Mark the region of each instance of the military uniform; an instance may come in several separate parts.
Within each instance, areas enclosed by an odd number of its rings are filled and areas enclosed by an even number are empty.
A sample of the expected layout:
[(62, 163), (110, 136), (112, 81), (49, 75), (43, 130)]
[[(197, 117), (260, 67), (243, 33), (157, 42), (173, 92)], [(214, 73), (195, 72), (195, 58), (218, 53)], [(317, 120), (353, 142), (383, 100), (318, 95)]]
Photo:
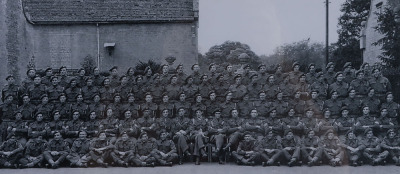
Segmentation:
[(65, 88), (59, 85), (51, 85), (51, 86), (47, 88), (47, 93), (49, 98), (49, 102), (53, 103), (58, 101), (59, 96), (63, 93), (64, 89)]
[(287, 134), (292, 131), (290, 131), (286, 130), (285, 135), (284, 139), (283, 137), (282, 140), (281, 145), (283, 149), (282, 148), (282, 153), (285, 160), (288, 161), (288, 165), (291, 166), (295, 164), (299, 159), (300, 161), (300, 141), (295, 137), (287, 138)]
[(46, 123), (43, 121), (36, 121), (31, 123), (30, 123), (28, 127), (29, 127), (28, 132), (28, 137), (31, 138), (37, 137), (40, 136), (46, 137), (46, 134), (47, 136), (49, 130), (48, 127), (47, 123)]
[(67, 100), (69, 102), (76, 102), (76, 97), (80, 94), (81, 94), (82, 91), (81, 88), (77, 87), (72, 87), (72, 86), (68, 88), (63, 92), (66, 94)]
[[(363, 156), (367, 162), (373, 165), (376, 165), (382, 162), (383, 162), (384, 158), (385, 160), (389, 154), (389, 152), (387, 151), (383, 151), (381, 148), (381, 140), (378, 138), (374, 136), (373, 136), (370, 138), (366, 136), (364, 136), (362, 140), (362, 142), (365, 147), (363, 152)], [(373, 130), (371, 129), (367, 129), (365, 130), (365, 134)]]
[(354, 132), (350, 130), (347, 134), (347, 135), (341, 146), (345, 151), (346, 152), (345, 155), (349, 163), (349, 165), (355, 166), (359, 165), (359, 160), (361, 159), (362, 155), (362, 151), (365, 147), (361, 141), (355, 136), (350, 138), (348, 135), (350, 132), (352, 133), (354, 134)]
[(87, 135), (89, 138), (96, 137), (97, 133), (98, 134), (100, 127), (100, 121), (96, 119), (91, 119), (83, 123), (82, 128), (83, 131), (84, 129), (87, 133)]
[(85, 102), (90, 103), (88, 102), (92, 101), (93, 96), (99, 92), (99, 91), (98, 87), (92, 85), (90, 86), (86, 86), (86, 85), (82, 87), (82, 94)]
[(53, 139), (48, 142), (45, 150), (43, 153), (44, 157), (48, 163), (54, 167), (55, 168), (57, 167), (64, 162), (65, 159), (70, 152), (69, 144), (62, 139), (62, 138), (60, 139)]
[(372, 87), (375, 91), (375, 95), (381, 100), (383, 100), (386, 93), (392, 90), (391, 88), (391, 84), (389, 80), (385, 77), (381, 76), (377, 77), (371, 77), (368, 82), (369, 82), (371, 89)]
[[(390, 157), (393, 162), (398, 166), (400, 165), (400, 158), (399, 160), (400, 154), (400, 140), (398, 136), (395, 133), (393, 129), (391, 129), (387, 131), (387, 136), (382, 139), (381, 145), (382, 149), (386, 151), (384, 152), (388, 152), (388, 157)], [(390, 133), (394, 134), (393, 137), (390, 137)]]
[(42, 163), (44, 159), (43, 152), (45, 151), (46, 147), (46, 141), (41, 139), (42, 138), (34, 138), (36, 139), (31, 139), (27, 142), (25, 150), (24, 157), (19, 160), (23, 167), (32, 167), (36, 166), (41, 167)]
[(18, 104), (19, 101), (18, 101), (21, 94), (22, 94), (22, 90), (19, 85), (11, 84), (7, 84), (9, 85), (5, 85), (2, 90), (2, 101), (4, 102), (6, 98), (6, 96), (13, 96), (13, 102), (14, 104)]
[(91, 143), (89, 155), (90, 155), (91, 160), (95, 161), (98, 165), (103, 165), (101, 166), (106, 167), (109, 165), (105, 162), (107, 161), (111, 158), (110, 154), (113, 150), (115, 148), (107, 136), (107, 138), (103, 140), (99, 138), (95, 138)]
[[(276, 97), (276, 96), (280, 90), (279, 86), (273, 82), (269, 82), (264, 85), (263, 90), (265, 91), (267, 100), (270, 101), (274, 100)], [(271, 79), (274, 76), (270, 76)]]
[(18, 107), (17, 111), (21, 112), (22, 114), (23, 121), (24, 120), (32, 121), (34, 118), (34, 113), (36, 109), (36, 106), (30, 103), (25, 103), (27, 104), (24, 104)]
[(101, 119), (105, 118), (105, 114), (106, 106), (100, 102), (93, 102), (89, 105), (88, 106), (88, 113), (91, 113), (92, 111), (96, 112), (97, 117), (95, 118), (100, 119)]
[(125, 119), (119, 121), (119, 126), (118, 126), (120, 134), (125, 132), (129, 137), (134, 138), (138, 138), (140, 133), (140, 126), (139, 128), (135, 119), (129, 118), (130, 119), (125, 118)]
[[(168, 139), (164, 140), (157, 140), (156, 143), (157, 144), (157, 148), (154, 153), (154, 156), (160, 165), (168, 165), (168, 163), (172, 164), (174, 162), (178, 159), (178, 156), (174, 142), (171, 140)], [(164, 154), (166, 155), (161, 155)]]
[(281, 149), (282, 149), (281, 144), (281, 139), (275, 135), (269, 136), (268, 135), (262, 139), (259, 143), (259, 150), (261, 161), (263, 162), (263, 166), (269, 165), (273, 165), (275, 163), (280, 164), (278, 163), (279, 157), (280, 157), (282, 152)]
[(157, 148), (157, 143), (155, 139), (151, 138), (145, 140), (143, 139), (139, 139), (137, 143), (136, 150), (136, 158), (135, 162), (137, 166), (141, 166), (144, 164), (150, 164), (156, 162), (156, 160), (154, 156), (155, 151)]
[(46, 94), (46, 86), (42, 84), (35, 84), (31, 86), (27, 90), (30, 97), (32, 103), (36, 105), (38, 105), (40, 103), (40, 99), (43, 94)]
[(323, 137), (321, 142), (323, 150), (322, 154), (322, 158), (329, 161), (330, 165), (334, 166), (339, 165), (339, 166), (342, 164), (343, 158), (344, 153), (340, 145), (341, 145), (341, 143), (338, 137), (335, 136), (331, 139), (328, 138), (328, 134), (333, 132), (332, 130), (328, 130), (325, 136)]
[(66, 158), (71, 162), (71, 166), (76, 166), (80, 167), (85, 166), (86, 163), (90, 160), (91, 160), (89, 153), (90, 151), (90, 140), (86, 138), (77, 138), (73, 143), (71, 147), (71, 152)]
[[(302, 138), (301, 143), (301, 153), (303, 160), (303, 161), (307, 161), (309, 166), (316, 165), (314, 164), (320, 160), (321, 160), (322, 152), (321, 143), (319, 137), (317, 136), (310, 137), (309, 135), (306, 135)], [(310, 131), (306, 133), (307, 134), (311, 133), (310, 132)]]
[(71, 120), (66, 122), (65, 125), (65, 132), (66, 138), (70, 138), (69, 142), (70, 140), (71, 144), (76, 137), (77, 139), (79, 135), (79, 131), (81, 131), (83, 127), (83, 122), (81, 120), (77, 119), (78, 120)]
[(8, 139), (8, 140), (3, 142), (0, 147), (0, 166), (3, 167), (10, 167), (17, 166), (19, 159), (23, 157), (23, 153), (24, 149), (22, 145), (15, 138), (13, 139)]
[(112, 117), (108, 117), (100, 121), (100, 125), (99, 129), (101, 129), (98, 131), (102, 131), (105, 132), (107, 137), (116, 137), (118, 134), (119, 128), (118, 130), (119, 120), (116, 118)]
[(131, 139), (124, 140), (120, 139), (118, 139), (115, 144), (114, 146), (115, 146), (114, 150), (110, 154), (114, 161), (116, 163), (121, 166), (125, 165), (126, 166), (131, 163), (134, 162), (135, 158), (136, 148), (136, 144), (135, 146), (136, 141)]
[(232, 156), (236, 159), (238, 164), (250, 165), (254, 165), (258, 160), (260, 154), (259, 153), (259, 145), (257, 141), (251, 138), (249, 141), (244, 140), (239, 143), (237, 150), (232, 152)]

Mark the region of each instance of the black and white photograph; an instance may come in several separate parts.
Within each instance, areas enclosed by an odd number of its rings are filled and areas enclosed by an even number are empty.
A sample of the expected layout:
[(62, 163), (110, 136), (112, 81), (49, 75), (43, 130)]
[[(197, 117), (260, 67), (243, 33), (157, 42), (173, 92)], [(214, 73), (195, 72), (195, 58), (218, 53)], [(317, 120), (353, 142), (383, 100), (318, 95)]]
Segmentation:
[(351, 174), (400, 173), (400, 0), (0, 0), (0, 174), (90, 174), (144, 173), (149, 174), (227, 174), (259, 173), (276, 174)]

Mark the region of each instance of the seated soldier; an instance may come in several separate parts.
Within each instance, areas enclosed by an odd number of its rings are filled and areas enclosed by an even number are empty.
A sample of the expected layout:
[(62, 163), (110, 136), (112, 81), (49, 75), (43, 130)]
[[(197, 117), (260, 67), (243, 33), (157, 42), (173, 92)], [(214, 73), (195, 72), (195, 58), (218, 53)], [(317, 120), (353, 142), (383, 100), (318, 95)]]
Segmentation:
[[(68, 141), (71, 145), (74, 141), (74, 140), (80, 136), (79, 134), (83, 127), (83, 123), (81, 119), (80, 121), (80, 115), (79, 111), (73, 111), (72, 120), (66, 122), (64, 128), (65, 135), (67, 139), (65, 140)], [(88, 133), (86, 132), (85, 132), (86, 134)]]
[(341, 139), (342, 140), (345, 134), (350, 130), (354, 130), (355, 123), (356, 123), (354, 118), (349, 117), (349, 112), (347, 108), (345, 106), (341, 108), (341, 117), (340, 117), (335, 120), (334, 129), (338, 132), (339, 136)]
[(39, 135), (38, 137), (35, 137), (31, 139), (27, 142), (25, 150), (24, 157), (19, 160), (21, 164), (21, 167), (25, 168), (40, 167), (42, 166), (43, 158), (44, 160), (43, 153), (46, 147), (46, 143), (48, 143), (44, 140), (43, 140), (42, 136)]
[(207, 125), (208, 121), (203, 115), (203, 111), (201, 110), (196, 110), (196, 113), (193, 119), (190, 123), (189, 127), (190, 132), (189, 133), (190, 141), (193, 142), (193, 155), (196, 156), (196, 163), (194, 164), (199, 165), (200, 163), (200, 157), (207, 157), (207, 155), (205, 152), (205, 146), (208, 133), (208, 129)]
[(360, 159), (362, 156), (362, 150), (365, 148), (363, 144), (356, 136), (354, 132), (354, 130), (349, 130), (347, 133), (346, 137), (341, 146), (345, 151), (346, 153), (344, 154), (346, 157), (344, 161), (347, 161), (348, 159), (348, 164), (355, 167), (359, 165)]
[(89, 152), (91, 160), (93, 160), (98, 165), (102, 166), (106, 168), (108, 167), (108, 163), (104, 161), (110, 160), (109, 159), (111, 158), (110, 154), (113, 149), (114, 149), (114, 145), (113, 145), (108, 137), (107, 137), (105, 132), (100, 132), (98, 138), (95, 138), (91, 143), (90, 152)]
[(322, 155), (322, 159), (324, 160), (328, 160), (331, 166), (340, 166), (342, 163), (343, 156), (343, 152), (340, 146), (340, 141), (338, 137), (334, 135), (334, 131), (331, 129), (329, 130), (328, 130), (322, 138), (322, 150), (323, 148)]
[(90, 138), (94, 137), (98, 134), (99, 130), (100, 121), (97, 119), (97, 115), (96, 111), (91, 111), (89, 115), (89, 120), (83, 123), (82, 128), (82, 129), (86, 131), (87, 133), (88, 138)]
[(23, 153), (24, 149), (22, 145), (16, 138), (16, 136), (11, 134), (10, 138), (6, 141), (3, 142), (0, 147), (0, 168), (4, 167), (8, 168), (12, 167), (14, 168), (18, 168), (19, 159), (23, 157)]
[(334, 127), (335, 120), (331, 118), (331, 111), (327, 108), (325, 108), (323, 112), (323, 118), (318, 119), (315, 130), (315, 133), (319, 136), (324, 135), (329, 129), (333, 129)]
[(45, 136), (47, 135), (46, 124), (43, 120), (43, 114), (41, 113), (37, 113), (36, 116), (36, 121), (33, 122), (29, 124), (28, 129), (28, 137), (31, 138), (37, 137), (40, 136)]
[(386, 136), (381, 143), (381, 147), (386, 151), (384, 152), (388, 152), (388, 157), (390, 157), (393, 162), (398, 166), (400, 166), (400, 140), (393, 129), (389, 129), (387, 132)]
[(136, 144), (135, 146), (136, 140), (135, 141), (130, 138), (127, 132), (122, 132), (121, 134), (121, 138), (116, 141), (114, 150), (111, 152), (111, 156), (114, 162), (119, 166), (128, 167), (131, 163), (136, 165), (140, 166), (140, 163), (138, 164), (135, 163), (135, 152)]
[(155, 157), (158, 163), (158, 165), (165, 166), (172, 166), (173, 163), (177, 161), (178, 155), (176, 152), (176, 148), (174, 142), (170, 139), (168, 137), (168, 132), (164, 131), (166, 130), (161, 130), (160, 133), (160, 138), (161, 139), (157, 140), (157, 149), (155, 149), (154, 153), (154, 157)]
[(369, 106), (363, 106), (362, 109), (363, 115), (357, 119), (357, 121), (355, 125), (356, 127), (356, 131), (360, 132), (360, 133), (364, 132), (368, 129), (371, 129), (376, 130), (380, 128), (380, 124), (379, 119), (370, 115), (370, 111)]
[(281, 148), (282, 150), (281, 143), (281, 138), (275, 134), (273, 130), (269, 130), (267, 134), (259, 143), (259, 149), (260, 157), (262, 162), (262, 166), (270, 166), (275, 164), (279, 166), (280, 165), (280, 161), (279, 163), (278, 159), (281, 155)]
[(55, 169), (59, 167), (59, 165), (63, 163), (66, 157), (70, 152), (69, 144), (68, 143), (64, 141), (60, 132), (57, 131), (53, 133), (54, 137), (54, 138), (47, 143), (47, 145), (46, 149), (43, 153), (45, 159), (50, 165), (51, 168)]
[(319, 137), (314, 134), (316, 133), (312, 130), (307, 130), (309, 131), (305, 133), (308, 134), (302, 139), (301, 150), (301, 154), (303, 158), (303, 161), (306, 161), (308, 166), (312, 166), (316, 164), (321, 158), (322, 152), (321, 143)]
[(381, 140), (378, 138), (374, 136), (373, 131), (371, 128), (367, 128), (364, 133), (364, 135), (363, 140), (362, 140), (365, 147), (363, 154), (364, 160), (372, 165), (385, 164), (386, 162), (385, 160), (389, 154), (389, 152), (387, 151), (383, 151), (381, 148)]
[(243, 129), (242, 125), (244, 124), (244, 119), (240, 118), (239, 117), (239, 113), (237, 109), (233, 109), (229, 112), (231, 113), (231, 117), (230, 119), (226, 121), (225, 128), (224, 128), (226, 133), (229, 138), (228, 137), (228, 142), (226, 146), (225, 146), (223, 150), (226, 151), (230, 148), (232, 149), (230, 150), (236, 149), (236, 148), (238, 145), (240, 140), (243, 136)]
[(236, 159), (236, 163), (239, 165), (251, 165), (249, 166), (255, 165), (258, 160), (259, 156), (259, 149), (257, 141), (254, 139), (250, 132), (246, 132), (244, 135), (244, 140), (243, 140), (240, 142), (238, 147), (237, 150), (232, 152), (233, 157)]
[(153, 138), (149, 138), (146, 132), (142, 132), (137, 143), (136, 150), (136, 163), (137, 165), (140, 164), (140, 166), (154, 166), (154, 164), (156, 161), (155, 157), (154, 156), (154, 150), (157, 149), (157, 144), (155, 139)]
[(188, 140), (189, 138), (187, 134), (187, 132), (189, 132), (188, 126), (191, 120), (185, 116), (186, 112), (185, 108), (179, 108), (178, 111), (177, 117), (174, 118), (170, 133), (174, 134), (172, 138), (176, 146), (177, 152), (179, 156), (179, 164), (183, 164), (183, 156), (186, 155), (186, 157), (190, 157), (191, 155), (189, 152)]
[(286, 129), (288, 130), (285, 130), (284, 138), (282, 138), (282, 142), (281, 145), (283, 149), (282, 148), (282, 153), (285, 160), (289, 163), (286, 164), (290, 167), (296, 164), (297, 162), (300, 158), (300, 143), (296, 136), (295, 138), (291, 129)]
[(295, 109), (293, 108), (289, 108), (288, 111), (287, 115), (285, 116), (281, 119), (284, 125), (283, 124), (283, 129), (290, 129), (292, 130), (294, 135), (296, 136), (300, 136), (303, 135), (304, 131), (304, 124), (302, 123), (302, 119), (303, 117), (295, 113)]
[(225, 133), (226, 129), (224, 129), (225, 120), (222, 118), (221, 117), (221, 111), (218, 107), (214, 112), (214, 116), (213, 119), (210, 120), (208, 124), (209, 135), (211, 136), (210, 141), (212, 143), (215, 145), (215, 151), (217, 155), (219, 160), (219, 164), (223, 164), (224, 162), (225, 153), (223, 149), (223, 146), (225, 142), (226, 135)]
[(120, 120), (118, 125), (119, 131), (120, 133), (125, 132), (130, 136), (128, 137), (134, 138), (136, 143), (136, 138), (138, 138), (139, 137), (140, 129), (137, 124), (136, 121), (137, 120), (133, 118), (132, 115), (133, 114), (131, 110), (127, 110), (125, 111), (124, 112), (124, 119)]
[(56, 110), (54, 110), (53, 113), (53, 117), (52, 121), (51, 121), (47, 124), (48, 126), (48, 130), (50, 130), (46, 133), (48, 134), (47, 137), (51, 137), (53, 136), (55, 132), (59, 132), (61, 135), (62, 137), (65, 133), (65, 128), (64, 130), (65, 125), (65, 121), (61, 120), (60, 119), (61, 116), (60, 111)]
[(7, 139), (9, 139), (13, 134), (17, 140), (23, 145), (24, 147), (27, 141), (26, 138), (28, 134), (28, 123), (24, 120), (22, 120), (22, 113), (18, 111), (14, 114), (15, 116), (15, 121), (11, 122), (8, 124), (7, 133)]
[(87, 163), (90, 159), (89, 150), (90, 152), (90, 141), (91, 140), (87, 139), (87, 133), (84, 131), (79, 131), (79, 138), (76, 139), (73, 143), (71, 147), (71, 153), (66, 157), (71, 163), (70, 165), (74, 167), (87, 167)]

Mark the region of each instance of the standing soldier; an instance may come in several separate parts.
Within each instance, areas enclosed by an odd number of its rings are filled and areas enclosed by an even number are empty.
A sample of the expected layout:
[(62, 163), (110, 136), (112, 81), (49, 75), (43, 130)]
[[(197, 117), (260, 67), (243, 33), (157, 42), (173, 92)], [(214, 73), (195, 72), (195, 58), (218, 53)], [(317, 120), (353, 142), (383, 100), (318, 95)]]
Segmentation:
[(54, 110), (56, 110), (60, 111), (61, 118), (59, 119), (66, 120), (70, 120), (71, 118), (71, 105), (66, 102), (66, 96), (63, 92), (59, 97), (59, 102), (55, 103), (54, 108)]
[(369, 80), (370, 87), (374, 89), (375, 91), (375, 96), (379, 98), (382, 101), (384, 101), (386, 93), (391, 91), (391, 84), (389, 80), (381, 74), (380, 70), (377, 68), (376, 68), (372, 70), (372, 76)]
[(172, 166), (172, 165), (178, 158), (178, 156), (174, 142), (170, 139), (168, 137), (168, 132), (162, 130), (160, 134), (160, 139), (156, 141), (157, 147), (154, 152), (154, 155), (159, 165), (164, 166)]
[(178, 77), (176, 75), (172, 75), (170, 78), (170, 83), (165, 87), (165, 91), (168, 92), (168, 93), (171, 98), (171, 100), (178, 100), (179, 94), (180, 90), (181, 92), (181, 87), (178, 83)]
[(336, 80), (333, 84), (329, 85), (328, 92), (331, 93), (333, 92), (331, 91), (336, 91), (338, 93), (338, 97), (339, 99), (343, 99), (346, 98), (348, 92), (349, 86), (349, 84), (343, 81), (344, 77), (343, 72), (338, 72), (335, 74), (335, 78)]
[(64, 141), (60, 132), (56, 131), (55, 133), (54, 131), (54, 138), (47, 143), (47, 145), (46, 149), (43, 153), (44, 157), (50, 166), (51, 168), (55, 169), (59, 167), (59, 165), (63, 163), (66, 157), (70, 152), (69, 144), (68, 143)]
[[(269, 75), (268, 79), (266, 80), (268, 80), (264, 86), (263, 89), (266, 93), (267, 97), (266, 95), (268, 101), (271, 101), (275, 99), (277, 94), (278, 94), (280, 90), (279, 86), (275, 83), (275, 79), (274, 75), (270, 74), (272, 75)], [(259, 89), (258, 91), (260, 91)]]
[(346, 62), (343, 67), (344, 82), (349, 83), (350, 85), (351, 81), (353, 81), (355, 78), (355, 70), (356, 69), (352, 68), (352, 66), (351, 62)]
[(79, 134), (79, 138), (76, 139), (73, 143), (71, 147), (71, 152), (66, 158), (70, 161), (71, 165), (70, 163), (71, 166), (82, 167), (87, 167), (87, 162), (91, 159), (89, 154), (90, 150), (90, 141), (91, 140), (87, 139), (87, 133), (84, 131), (80, 131)]
[(15, 84), (15, 79), (13, 75), (10, 75), (6, 77), (6, 80), (8, 84), (3, 87), (2, 92), (2, 101), (4, 102), (6, 98), (6, 96), (10, 95), (13, 96), (13, 102), (11, 103), (18, 104), (19, 104), (19, 98), (22, 93), (22, 90), (19, 85)]
[(36, 70), (34, 69), (28, 69), (26, 73), (27, 77), (22, 81), (22, 90), (24, 93), (28, 93), (28, 90), (30, 86), (34, 84), (34, 79), (36, 76)]
[(292, 96), (292, 95), (295, 91), (296, 85), (291, 84), (289, 81), (289, 77), (288, 75), (284, 75), (284, 76), (281, 82), (279, 83), (278, 80), (275, 80), (277, 84), (279, 84), (279, 90), (283, 93), (283, 97), (285, 101), (288, 101)]
[(269, 130), (265, 137), (260, 141), (259, 146), (259, 151), (262, 163), (262, 166), (270, 166), (275, 164), (279, 166), (280, 164), (280, 162), (278, 160), (278, 159), (281, 155), (282, 151), (281, 153), (282, 146), (281, 148), (281, 138), (275, 135), (274, 132), (275, 131)]
[(307, 161), (307, 165), (309, 166), (313, 166), (314, 165), (320, 160), (321, 160), (322, 151), (321, 144), (320, 140), (318, 136), (315, 136), (315, 132), (313, 130), (309, 130), (305, 133), (307, 134), (306, 136), (302, 138), (301, 149), (301, 154), (303, 158), (303, 161)]
[(265, 64), (260, 64), (258, 67), (258, 72), (259, 82), (262, 86), (263, 85), (266, 83), (269, 76), (269, 75), (266, 70), (267, 70), (267, 68)]
[(310, 85), (310, 90), (313, 91), (318, 91), (319, 97), (319, 98), (324, 100), (327, 99), (328, 93), (328, 88), (329, 86), (325, 80), (324, 75), (321, 71), (320, 73), (318, 73), (316, 77), (318, 79), (315, 82)]
[(51, 76), (51, 84), (47, 89), (47, 93), (49, 97), (49, 102), (51, 103), (55, 103), (57, 102), (59, 97), (62, 92), (63, 94), (63, 92), (65, 88), (60, 85), (59, 84), (59, 80), (57, 76), (53, 76), (52, 78)]
[(94, 86), (92, 77), (88, 77), (86, 80), (86, 85), (82, 87), (82, 94), (84, 99), (84, 103), (85, 101), (88, 105), (93, 99), (93, 96), (99, 92), (99, 88), (96, 86)]
[(41, 83), (45, 85), (47, 87), (51, 86), (51, 78), (53, 75), (53, 73), (52, 68), (49, 67), (45, 69), (45, 75), (46, 76), (42, 77)]
[(365, 147), (361, 141), (357, 138), (353, 130), (349, 130), (346, 135), (346, 137), (341, 146), (345, 151), (346, 161), (348, 160), (349, 164), (350, 165), (355, 167), (358, 166), (360, 161), (359, 161), (362, 156), (362, 151)]
[[(247, 85), (247, 88), (248, 92), (247, 92), (249, 96), (248, 97), (253, 100), (258, 98), (258, 92), (263, 89), (263, 85), (258, 78), (259, 78), (257, 74), (253, 74), (250, 78), (251, 78), (251, 81), (249, 85)], [(265, 85), (265, 82), (264, 83)]]
[(120, 80), (120, 85), (115, 88), (115, 93), (119, 93), (121, 98), (122, 103), (127, 101), (127, 98), (128, 94), (132, 92), (131, 86), (129, 86), (128, 81), (128, 80), (127, 76), (123, 75), (122, 75), (119, 80)]
[(335, 81), (335, 77), (334, 77), (336, 73), (334, 70), (335, 68), (335, 64), (333, 62), (329, 62), (326, 66), (326, 70), (327, 70), (325, 74), (324, 73), (325, 80), (329, 86), (330, 85), (333, 84)]
[(36, 167), (41, 167), (44, 159), (43, 152), (45, 151), (47, 142), (39, 135), (39, 136), (33, 138), (28, 141), (26, 145), (24, 156), (24, 158), (21, 158), (19, 161), (21, 164), (23, 168), (30, 168), (38, 166)]
[[(162, 99), (162, 95), (165, 91), (165, 86), (168, 84), (163, 84), (160, 80), (160, 75), (157, 73), (156, 73), (153, 78), (153, 83), (149, 85), (148, 85), (143, 89), (143, 93), (145, 93), (149, 92), (153, 95), (155, 103), (160, 103)], [(126, 101), (126, 99), (123, 100)]]
[(361, 70), (357, 70), (356, 73), (357, 78), (351, 81), (350, 86), (351, 89), (355, 89), (356, 94), (356, 98), (358, 99), (362, 99), (366, 98), (368, 93), (368, 89), (370, 88), (370, 85), (367, 78), (365, 78), (364, 72)]
[(209, 77), (209, 81), (211, 84), (215, 84), (217, 82), (216, 79), (218, 77), (219, 73), (217, 73), (217, 65), (215, 63), (211, 63), (209, 66), (209, 72), (210, 76)]
[(211, 87), (216, 94), (219, 101), (223, 100), (223, 97), (226, 92), (227, 91), (228, 91), (231, 84), (232, 83), (227, 82), (226, 79), (225, 79), (223, 74), (221, 74), (216, 78), (217, 82), (216, 84), (213, 84), (213, 87)]
[(113, 159), (114, 162), (119, 166), (127, 167), (132, 163), (134, 162), (135, 154), (135, 149), (136, 147), (135, 142), (136, 144), (135, 140), (130, 139), (129, 135), (125, 132), (122, 132), (121, 134), (121, 138), (116, 141), (114, 150), (110, 154)]
[(202, 80), (198, 87), (199, 87), (199, 92), (203, 97), (207, 97), (208, 93), (212, 90), (212, 86), (208, 78), (208, 75), (205, 74), (201, 76), (201, 80)]
[(364, 136), (362, 140), (363, 144), (364, 144), (365, 148), (363, 152), (363, 155), (367, 163), (369, 163), (374, 166), (377, 165), (381, 164), (385, 164), (386, 162), (385, 160), (389, 154), (389, 152), (387, 151), (383, 151), (381, 147), (381, 140), (378, 138), (374, 136), (373, 131), (371, 128), (367, 128), (364, 132)]
[(65, 89), (66, 87), (67, 89), (68, 84), (70, 79), (69, 78), (66, 66), (61, 66), (59, 69), (59, 74), (58, 78), (59, 82), (59, 85)]
[[(185, 82), (183, 86), (182, 87), (182, 91), (184, 92), (186, 92), (184, 93), (188, 95), (189, 100), (193, 99), (194, 95), (200, 91), (199, 87), (195, 84), (194, 85), (194, 80), (192, 76), (188, 76), (185, 80)], [(178, 100), (179, 100), (179, 98), (175, 99)]]
[(95, 67), (93, 70), (93, 74), (92, 79), (93, 77), (93, 82), (94, 86), (98, 87), (99, 88), (101, 87), (104, 80), (104, 78), (101, 74), (100, 76), (100, 71), (98, 67)]
[(247, 91), (247, 87), (243, 85), (242, 81), (242, 77), (239, 73), (239, 75), (236, 75), (234, 79), (235, 81), (236, 82), (229, 87), (229, 91), (233, 92), (232, 93), (232, 96), (234, 100), (240, 100)]
[(115, 88), (120, 85), (119, 80), (118, 68), (117, 66), (113, 66), (109, 71), (111, 75), (110, 74), (109, 80), (110, 78), (110, 86), (113, 88)]
[(195, 85), (199, 85), (200, 84), (202, 80), (201, 79), (202, 77), (200, 71), (200, 66), (197, 64), (193, 64), (191, 68), (191, 69), (193, 72), (192, 74), (193, 78), (193, 82)]
[(294, 136), (292, 130), (288, 129), (286, 130), (285, 131), (284, 138), (282, 138), (282, 153), (285, 160), (289, 162), (286, 164), (290, 167), (294, 165), (300, 160), (300, 143), (297, 137)]
[(233, 157), (236, 159), (236, 163), (239, 165), (248, 165), (252, 166), (256, 164), (257, 161), (258, 163), (259, 153), (259, 145), (256, 140), (252, 137), (251, 133), (248, 132), (244, 134), (244, 140), (241, 141), (238, 146), (237, 150), (232, 152)]
[(328, 100), (326, 100), (323, 106), (324, 109), (328, 109), (330, 110), (332, 115), (337, 116), (341, 115), (340, 114), (340, 111), (343, 105), (343, 102), (337, 97), (339, 97), (339, 93), (337, 91), (333, 90), (332, 92), (331, 90), (331, 98)]
[(11, 135), (9, 139), (8, 140), (3, 142), (0, 147), (0, 167), (12, 168), (10, 167), (16, 168), (18, 167), (18, 163), (19, 159), (23, 157), (23, 153), (24, 149), (21, 143), (18, 142), (15, 135)]
[(179, 64), (176, 68), (176, 74), (178, 78), (178, 83), (179, 85), (183, 85), (184, 82), (187, 77), (187, 76), (184, 72), (184, 68), (182, 64)]
[(98, 138), (95, 138), (91, 143), (90, 150), (89, 155), (90, 153), (90, 159), (94, 161), (98, 165), (102, 166), (106, 168), (108, 167), (108, 163), (104, 161), (110, 160), (109, 159), (111, 158), (110, 154), (113, 150), (114, 149), (114, 145), (112, 144), (110, 139), (107, 137), (105, 132), (100, 132)]
[(299, 81), (299, 77), (303, 74), (300, 70), (300, 64), (298, 62), (294, 62), (292, 66), (293, 71), (289, 72), (288, 74), (289, 78), (289, 82), (294, 85), (297, 85)]
[(319, 73), (316, 73), (316, 68), (314, 63), (310, 63), (308, 67), (308, 71), (309, 71), (306, 75), (306, 81), (308, 84), (312, 84), (317, 81), (317, 74)]
[(102, 85), (99, 90), (100, 95), (101, 99), (101, 102), (106, 105), (112, 102), (113, 96), (115, 92), (114, 88), (110, 86), (111, 81), (110, 80), (109, 78), (104, 78)]

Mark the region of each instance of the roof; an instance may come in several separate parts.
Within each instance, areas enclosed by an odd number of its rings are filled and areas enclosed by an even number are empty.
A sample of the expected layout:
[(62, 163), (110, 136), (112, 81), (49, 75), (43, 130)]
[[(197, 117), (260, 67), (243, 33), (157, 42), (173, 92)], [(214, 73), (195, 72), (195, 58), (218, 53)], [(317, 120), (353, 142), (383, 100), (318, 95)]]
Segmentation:
[(160, 22), (188, 22), (197, 20), (197, 6), (198, 0), (23, 0), (22, 3), (26, 19), (33, 24), (69, 24), (102, 23), (140, 23), (147, 22), (151, 23)]

